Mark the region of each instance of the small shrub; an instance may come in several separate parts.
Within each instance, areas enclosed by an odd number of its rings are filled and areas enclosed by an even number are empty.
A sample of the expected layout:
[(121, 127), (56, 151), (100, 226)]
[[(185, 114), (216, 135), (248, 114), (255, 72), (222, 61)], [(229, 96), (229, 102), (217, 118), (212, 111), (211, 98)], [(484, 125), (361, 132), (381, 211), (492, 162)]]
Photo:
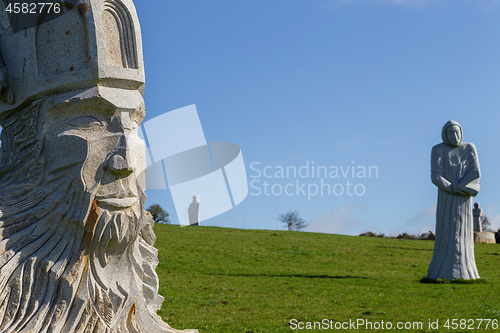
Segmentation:
[(432, 232), (432, 231), (427, 232), (429, 233), (423, 233), (417, 237), (420, 240), (435, 240), (435, 236)]
[[(435, 236), (433, 232), (431, 230), (427, 233), (423, 233), (417, 236), (408, 234), (406, 232), (398, 235), (397, 237), (389, 236), (385, 236), (385, 234), (377, 234), (369, 231), (359, 235), (359, 236), (366, 237), (375, 237), (388, 238), (395, 239), (416, 240), (435, 240)], [(500, 237), (500, 228), (499, 230), (499, 239)]]
[(412, 235), (408, 235), (407, 233), (404, 233), (399, 235), (395, 238), (400, 239), (414, 240), (417, 239), (416, 236)]
[(384, 238), (385, 236), (385, 234), (377, 234), (369, 231), (364, 233), (363, 233), (358, 236), (365, 237), (379, 237)]

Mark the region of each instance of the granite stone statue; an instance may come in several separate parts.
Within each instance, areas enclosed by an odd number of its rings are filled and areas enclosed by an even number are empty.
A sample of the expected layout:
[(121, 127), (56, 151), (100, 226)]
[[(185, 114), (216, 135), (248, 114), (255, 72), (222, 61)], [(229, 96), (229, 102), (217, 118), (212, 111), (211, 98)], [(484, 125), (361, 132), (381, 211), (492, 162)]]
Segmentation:
[(496, 243), (495, 233), (487, 231), (483, 231), (481, 223), (483, 211), (479, 206), (479, 203), (475, 203), (473, 211), (474, 229), (474, 243), (481, 243), (492, 244)]
[(158, 262), (151, 217), (145, 213), (145, 145), (138, 135), (138, 127), (145, 115), (143, 96), (144, 74), (140, 28), (132, 0), (85, 0), (75, 6), (66, 2), (64, 15), (48, 20), (46, 11), (38, 14), (36, 25), (17, 32), (10, 30), (7, 16), (0, 17), (0, 23), (4, 29), (0, 31), (0, 123), (2, 127), (0, 163), (0, 332), (19, 333), (37, 332), (66, 333), (96, 332), (101, 333), (153, 333), (198, 332), (194, 330), (179, 331), (164, 323), (156, 313), (160, 309), (163, 299), (158, 293), (159, 282), (155, 269)]
[(431, 159), (431, 180), (438, 188), (438, 199), (436, 215), (436, 235), (433, 257), (428, 269), (428, 279), (479, 279), (475, 262), (474, 253), (472, 199), (479, 191), (480, 170), (477, 152), (475, 146), (471, 143), (462, 142), (462, 128), (456, 121), (449, 121), (444, 126), (442, 132), (443, 143), (437, 145), (432, 148)]
[(475, 203), (474, 206), (473, 213), (474, 227), (474, 231), (477, 232), (482, 232), (481, 219), (483, 211), (482, 210), (479, 206), (479, 203)]
[(193, 200), (188, 209), (189, 221), (190, 225), (199, 225), (200, 221), (200, 207), (199, 196), (195, 195), (194, 197), (193, 195)]

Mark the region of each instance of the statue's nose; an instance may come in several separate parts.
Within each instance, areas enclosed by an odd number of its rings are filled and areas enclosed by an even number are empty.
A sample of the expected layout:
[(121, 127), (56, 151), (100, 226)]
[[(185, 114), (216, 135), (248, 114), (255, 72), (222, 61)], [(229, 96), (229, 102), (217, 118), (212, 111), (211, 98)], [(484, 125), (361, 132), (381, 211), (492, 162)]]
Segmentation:
[(112, 173), (116, 175), (122, 176), (126, 176), (134, 172), (135, 168), (133, 167), (132, 163), (129, 162), (119, 154), (114, 154), (109, 160), (109, 167)]

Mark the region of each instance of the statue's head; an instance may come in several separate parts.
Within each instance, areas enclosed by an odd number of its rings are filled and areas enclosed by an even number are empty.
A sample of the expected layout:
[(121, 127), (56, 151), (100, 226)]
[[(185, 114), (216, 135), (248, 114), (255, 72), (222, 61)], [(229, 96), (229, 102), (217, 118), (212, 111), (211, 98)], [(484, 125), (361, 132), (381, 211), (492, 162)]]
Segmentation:
[[(50, 184), (37, 189), (44, 194), (53, 185), (73, 179), (64, 191), (60, 188), (51, 192), (55, 201), (62, 203), (55, 196), (67, 198), (72, 190), (79, 195), (72, 196), (82, 204), (79, 215), (71, 218), (83, 221), (88, 219), (90, 212), (84, 206), (114, 211), (125, 210), (139, 204), (145, 181), (141, 175), (145, 168), (145, 146), (138, 136), (138, 127), (144, 116), (144, 104), (142, 95), (144, 87), (144, 70), (139, 22), (132, 0), (68, 0), (60, 6), (58, 15), (44, 11), (33, 15), (31, 25), (27, 15), (23, 24), (11, 25), (9, 29), (0, 31), (0, 122), (5, 132), (2, 136), (4, 155), (0, 165), (0, 187), (3, 180), (13, 183), (13, 165), (17, 165), (18, 171), (28, 169), (23, 166), (23, 158), (35, 161), (43, 184)], [(6, 28), (7, 17), (1, 17), (0, 22)], [(26, 133), (18, 133), (18, 128), (25, 128)], [(71, 210), (77, 210), (76, 205), (66, 207)], [(27, 190), (31, 186), (23, 187), (18, 182), (18, 187)], [(0, 199), (0, 209), (6, 209)], [(31, 137), (22, 139), (29, 132)]]
[(457, 121), (449, 120), (444, 126), (442, 130), (442, 136), (443, 142), (452, 147), (459, 147), (462, 141), (462, 129), (459, 123), (455, 122)]
[[(89, 249), (98, 252), (112, 253), (136, 239), (140, 231), (149, 220), (144, 214), (145, 194), (145, 143), (138, 135), (138, 128), (145, 114), (144, 101), (139, 91), (102, 87), (95, 87), (44, 98), (2, 120), (2, 158), (0, 162), (0, 186), (3, 190), (0, 202), (0, 220), (10, 219), (9, 210), (20, 208), (13, 213), (42, 219), (47, 210), (57, 214), (68, 223), (85, 226)], [(107, 266), (102, 262), (101, 267)]]
[(475, 209), (478, 209), (479, 208), (479, 204), (477, 203), (474, 204)]

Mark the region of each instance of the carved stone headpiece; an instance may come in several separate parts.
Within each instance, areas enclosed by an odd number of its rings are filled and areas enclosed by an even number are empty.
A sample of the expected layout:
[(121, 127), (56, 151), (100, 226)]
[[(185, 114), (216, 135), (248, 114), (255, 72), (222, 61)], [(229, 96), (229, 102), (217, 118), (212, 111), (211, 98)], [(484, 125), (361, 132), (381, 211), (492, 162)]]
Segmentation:
[[(132, 0), (72, 0), (61, 5), (59, 16), (45, 10), (38, 14), (32, 27), (27, 23), (20, 28), (23, 23), (16, 20), (17, 26), (13, 25), (12, 17), (5, 15), (0, 19), (0, 51), (3, 59), (0, 63), (0, 119), (13, 110), (23, 108), (34, 100), (39, 99), (47, 95), (99, 86), (125, 89), (138, 90), (143, 94), (144, 80), (144, 69), (140, 28), (137, 15)], [(0, 11), (5, 11), (8, 1), (1, 1)]]

